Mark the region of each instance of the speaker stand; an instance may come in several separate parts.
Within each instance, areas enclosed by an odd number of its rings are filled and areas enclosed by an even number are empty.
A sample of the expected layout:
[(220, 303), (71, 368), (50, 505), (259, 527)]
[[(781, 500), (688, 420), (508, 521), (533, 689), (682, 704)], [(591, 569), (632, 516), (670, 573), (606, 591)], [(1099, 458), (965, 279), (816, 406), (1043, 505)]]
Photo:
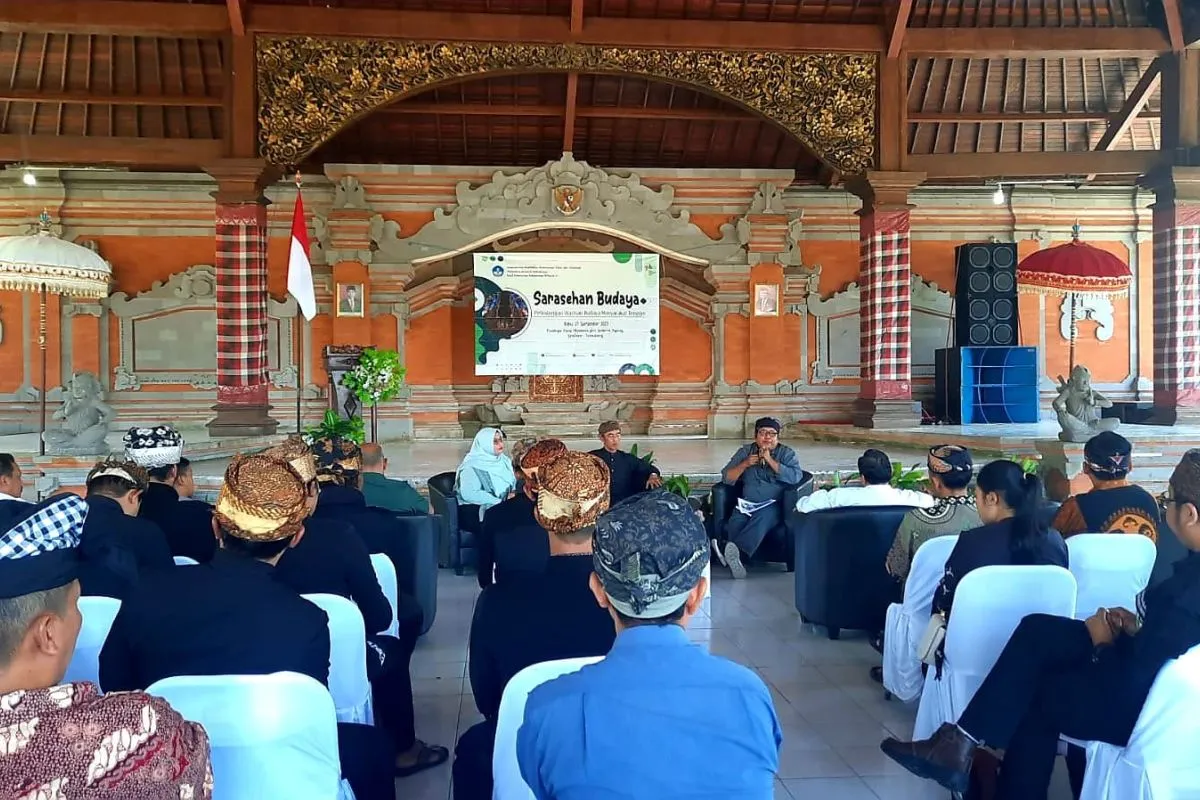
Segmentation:
[(854, 403), (852, 414), (852, 422), (856, 427), (872, 429), (886, 429), (891, 430), (915, 427), (920, 426), (922, 418), (920, 402), (911, 400), (878, 400), (859, 398)]

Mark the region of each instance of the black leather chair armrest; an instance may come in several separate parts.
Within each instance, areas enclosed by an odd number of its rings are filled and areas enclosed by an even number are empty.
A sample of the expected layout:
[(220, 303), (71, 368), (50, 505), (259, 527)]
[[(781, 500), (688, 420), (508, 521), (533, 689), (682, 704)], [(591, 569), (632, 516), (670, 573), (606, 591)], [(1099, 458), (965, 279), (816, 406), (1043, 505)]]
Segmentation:
[(423, 611), (422, 634), (432, 627), (437, 610), (439, 518), (429, 515), (397, 515), (395, 517), (397, 545), (394, 551), (399, 591), (415, 598)]
[(731, 485), (719, 480), (712, 488), (710, 493), (712, 520), (712, 535), (719, 540), (724, 540), (724, 528), (734, 509), (737, 500), (740, 495), (740, 485)]

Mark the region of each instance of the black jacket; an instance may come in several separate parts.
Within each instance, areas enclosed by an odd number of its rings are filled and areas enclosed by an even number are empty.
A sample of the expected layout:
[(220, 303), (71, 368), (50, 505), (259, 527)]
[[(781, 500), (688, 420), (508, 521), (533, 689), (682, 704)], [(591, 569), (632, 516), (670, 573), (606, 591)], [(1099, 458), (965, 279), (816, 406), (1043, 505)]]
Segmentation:
[(496, 721), (503, 691), (509, 680), (525, 667), (544, 661), (575, 657), (602, 656), (608, 652), (615, 640), (615, 628), (609, 613), (598, 605), (589, 587), (592, 564), (591, 555), (551, 556), (542, 575), (532, 575), (484, 589), (477, 600), (470, 633), (469, 676), (478, 711), (489, 721)]
[(116, 500), (98, 495), (92, 495), (86, 498), (89, 509), (81, 534), (79, 552), (82, 562), (80, 576), (82, 594), (115, 597), (122, 600), (137, 582), (140, 576), (156, 570), (174, 570), (172, 555), (165, 536), (158, 526), (148, 520), (126, 515)]
[(165, 534), (173, 556), (187, 556), (203, 564), (211, 560), (217, 548), (216, 541), (212, 528), (212, 509), (208, 504), (200, 502), (183, 502), (174, 488), (166, 484), (151, 482), (143, 495), (139, 517), (155, 523)]
[(370, 560), (370, 555), (354, 527), (348, 523), (330, 519), (308, 519), (305, 524), (305, 532), (298, 545), (284, 552), (276, 567), (276, 578), (300, 594), (322, 593), (338, 595), (354, 602), (362, 614), (367, 634), (382, 633), (390, 626), (392, 617), (391, 607), (378, 582)]
[(272, 566), (220, 550), (209, 563), (145, 575), (121, 607), (99, 657), (100, 684), (104, 691), (142, 690), (160, 679), (183, 675), (268, 674), (280, 671), (298, 671), (328, 685), (330, 642), (327, 617), (323, 611), (276, 578)]
[(659, 470), (647, 462), (625, 451), (619, 450), (611, 454), (603, 447), (589, 452), (605, 462), (610, 469), (610, 504), (613, 505), (646, 489), (646, 484), (651, 475), (659, 474)]
[(482, 532), (478, 542), (478, 579), (481, 589), (493, 584), (493, 567), (496, 583), (517, 574), (539, 573), (543, 571), (550, 556), (548, 534), (535, 519), (533, 502), (522, 491), (487, 510), (482, 521)]

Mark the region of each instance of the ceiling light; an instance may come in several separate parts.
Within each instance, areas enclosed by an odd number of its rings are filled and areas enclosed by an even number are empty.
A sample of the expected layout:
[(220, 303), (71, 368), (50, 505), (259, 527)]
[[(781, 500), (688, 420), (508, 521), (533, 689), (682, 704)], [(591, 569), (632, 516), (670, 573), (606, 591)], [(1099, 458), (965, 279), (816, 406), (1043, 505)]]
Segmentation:
[(24, 185), (32, 187), (37, 185), (37, 179), (33, 172), (29, 170), (24, 170), (22, 177), (22, 181)]
[(993, 203), (997, 205), (1003, 205), (1006, 200), (1004, 189), (1002, 185), (998, 185), (992, 196)]

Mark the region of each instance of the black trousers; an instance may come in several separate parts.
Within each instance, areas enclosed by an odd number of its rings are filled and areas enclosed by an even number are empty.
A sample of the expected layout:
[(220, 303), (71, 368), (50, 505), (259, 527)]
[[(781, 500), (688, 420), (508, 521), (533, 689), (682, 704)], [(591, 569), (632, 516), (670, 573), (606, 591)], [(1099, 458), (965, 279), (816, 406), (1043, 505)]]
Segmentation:
[(377, 725), (385, 730), (394, 742), (393, 754), (410, 749), (416, 740), (412, 685), (410, 674), (410, 662), (423, 623), (423, 613), (413, 597), (401, 594), (398, 599), (399, 636), (374, 635), (368, 636), (367, 660), (368, 676), (372, 686), (372, 696)]
[(1098, 740), (1121, 746), (1126, 745), (1146, 696), (1135, 697), (1111, 660), (1106, 664), (1094, 662), (1092, 642), (1083, 622), (1038, 613), (1025, 617), (1015, 630), (996, 663), (957, 722), (963, 730), (986, 745), (1005, 750), (998, 787), (997, 800), (1045, 800), (1053, 771), (1060, 734), (1083, 740)]
[(360, 724), (338, 723), (338, 741), (340, 762), (343, 777), (349, 782), (357, 800), (395, 800), (395, 750), (389, 736), (379, 728)]
[(473, 726), (463, 733), (456, 746), (453, 768), (453, 778), (454, 800), (491, 800), (493, 789), (492, 760), (496, 731), (495, 723), (486, 720)]

